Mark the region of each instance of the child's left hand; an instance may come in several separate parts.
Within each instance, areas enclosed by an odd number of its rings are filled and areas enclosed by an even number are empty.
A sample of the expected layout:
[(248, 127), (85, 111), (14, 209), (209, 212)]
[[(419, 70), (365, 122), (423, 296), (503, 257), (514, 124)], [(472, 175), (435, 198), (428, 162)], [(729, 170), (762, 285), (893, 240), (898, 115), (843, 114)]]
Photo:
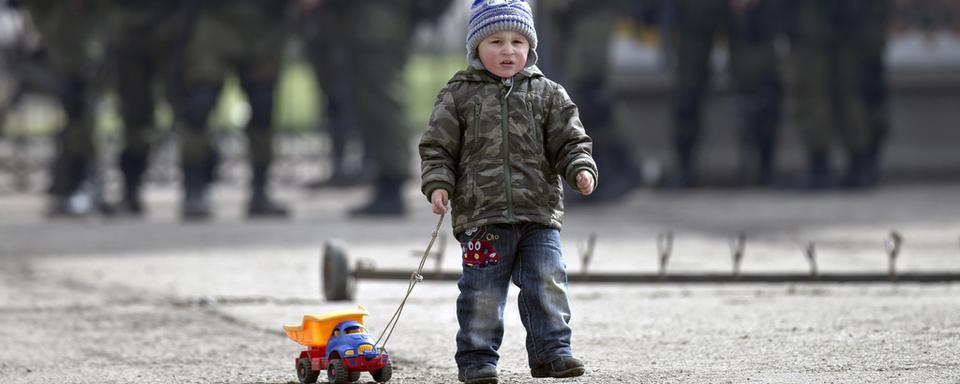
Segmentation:
[(584, 195), (590, 195), (594, 190), (595, 185), (595, 181), (592, 174), (586, 170), (582, 170), (578, 172), (576, 179), (578, 191)]

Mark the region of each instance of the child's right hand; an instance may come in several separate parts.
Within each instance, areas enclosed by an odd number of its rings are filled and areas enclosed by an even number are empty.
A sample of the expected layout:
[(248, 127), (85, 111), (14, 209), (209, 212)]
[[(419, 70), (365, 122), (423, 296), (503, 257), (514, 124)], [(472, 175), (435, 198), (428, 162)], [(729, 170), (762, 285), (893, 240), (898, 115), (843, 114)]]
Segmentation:
[(448, 193), (445, 189), (435, 189), (431, 194), (432, 209), (433, 213), (438, 214), (438, 215), (447, 213)]
[(580, 193), (584, 195), (589, 195), (593, 193), (595, 186), (595, 180), (592, 174), (585, 170), (580, 170), (576, 177), (577, 187)]

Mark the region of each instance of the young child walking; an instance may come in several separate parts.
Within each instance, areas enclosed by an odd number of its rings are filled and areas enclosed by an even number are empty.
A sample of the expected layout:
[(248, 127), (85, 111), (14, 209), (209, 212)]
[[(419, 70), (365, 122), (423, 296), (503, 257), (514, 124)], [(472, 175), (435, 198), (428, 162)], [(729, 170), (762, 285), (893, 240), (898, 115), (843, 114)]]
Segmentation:
[(456, 357), (460, 381), (471, 384), (497, 383), (498, 350), (504, 333), (503, 312), (511, 279), (519, 288), (519, 313), (527, 333), (526, 346), (532, 377), (572, 377), (584, 374), (584, 364), (571, 352), (570, 310), (567, 295), (567, 277), (559, 239), (563, 210), (563, 181), (586, 196), (593, 192), (599, 174), (591, 155), (592, 143), (579, 120), (577, 107), (560, 85), (548, 79), (535, 67), (537, 38), (530, 6), (523, 0), (475, 0), (471, 7), (466, 47), (469, 67), (456, 73), (439, 94), (426, 131), (419, 142), (423, 190), (436, 214), (446, 214), (448, 201), (452, 202), (453, 230), (463, 249), (463, 273), (458, 285), (457, 315), (459, 324)]

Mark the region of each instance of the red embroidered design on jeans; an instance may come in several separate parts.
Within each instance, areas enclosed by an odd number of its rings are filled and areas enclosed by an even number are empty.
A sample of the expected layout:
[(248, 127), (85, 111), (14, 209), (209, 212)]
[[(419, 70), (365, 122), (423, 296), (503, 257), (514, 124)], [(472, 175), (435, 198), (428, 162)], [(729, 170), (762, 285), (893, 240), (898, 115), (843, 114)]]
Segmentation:
[(500, 262), (500, 257), (494, 248), (492, 242), (484, 239), (470, 239), (461, 245), (463, 252), (463, 264), (478, 267), (483, 267), (489, 265), (494, 265)]

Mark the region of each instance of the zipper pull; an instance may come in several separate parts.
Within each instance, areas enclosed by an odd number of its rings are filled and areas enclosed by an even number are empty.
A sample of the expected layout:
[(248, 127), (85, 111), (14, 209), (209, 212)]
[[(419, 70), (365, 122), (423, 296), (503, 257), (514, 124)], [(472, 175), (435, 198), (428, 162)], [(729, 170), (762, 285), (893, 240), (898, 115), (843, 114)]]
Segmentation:
[(513, 78), (506, 78), (502, 80), (504, 85), (508, 87), (507, 91), (504, 96), (504, 100), (506, 100), (509, 96), (512, 91), (514, 85)]

